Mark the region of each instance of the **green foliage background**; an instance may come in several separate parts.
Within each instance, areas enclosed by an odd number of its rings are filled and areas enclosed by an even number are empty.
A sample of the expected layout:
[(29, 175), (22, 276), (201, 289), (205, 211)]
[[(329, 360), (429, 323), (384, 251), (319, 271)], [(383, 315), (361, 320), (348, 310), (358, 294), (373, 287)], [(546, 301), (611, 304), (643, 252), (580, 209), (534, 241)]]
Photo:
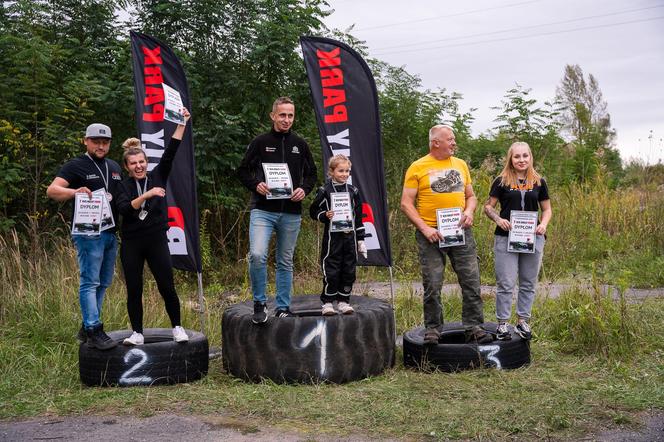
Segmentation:
[[(412, 255), (412, 230), (398, 209), (404, 171), (413, 160), (427, 153), (427, 132), (432, 125), (442, 122), (455, 126), (460, 156), (470, 163), (480, 203), (486, 196), (491, 177), (500, 170), (506, 149), (515, 139), (530, 143), (539, 169), (553, 188), (554, 225), (560, 221), (558, 207), (568, 207), (570, 220), (590, 206), (604, 212), (606, 206), (576, 204), (593, 192), (610, 196), (607, 203), (623, 197), (617, 194), (629, 187), (641, 189), (646, 196), (664, 181), (663, 166), (623, 165), (612, 141), (614, 134), (597, 82), (591, 74), (587, 82), (580, 66), (561, 66), (564, 75), (555, 101), (538, 104), (527, 87), (516, 84), (496, 107), (499, 112), (494, 130), (476, 137), (471, 134), (474, 110), (460, 112), (461, 93), (444, 90), (423, 90), (419, 77), (371, 57), (365, 44), (349, 34), (325, 28), (321, 20), (330, 12), (324, 0), (177, 0), (19, 0), (0, 4), (0, 159), (0, 235), (16, 229), (32, 254), (50, 246), (49, 234), (65, 236), (68, 228), (60, 215), (60, 206), (46, 198), (45, 189), (63, 162), (80, 153), (83, 130), (91, 121), (109, 123), (115, 136), (110, 156), (120, 158), (119, 142), (135, 133), (134, 101), (128, 31), (137, 30), (155, 36), (173, 48), (182, 61), (191, 88), (193, 122), (200, 209), (202, 216), (202, 245), (206, 275), (237, 282), (243, 276), (234, 271), (214, 276), (215, 270), (244, 259), (246, 253), (248, 192), (240, 186), (234, 172), (250, 139), (269, 128), (268, 112), (275, 96), (290, 95), (297, 104), (296, 130), (312, 144), (316, 161), (320, 161), (318, 135), (304, 68), (299, 52), (299, 35), (325, 35), (345, 41), (366, 57), (378, 84), (393, 246), (395, 262), (411, 276), (417, 274)], [(303, 229), (297, 259), (299, 267), (314, 268), (318, 248), (315, 222)], [(655, 228), (655, 241), (639, 247), (661, 262), (661, 229)], [(620, 252), (606, 251), (606, 232), (596, 235), (597, 243), (590, 248), (605, 259)], [(490, 225), (480, 221), (482, 247), (490, 248)], [(607, 236), (613, 238), (622, 227), (613, 224)], [(483, 266), (487, 276), (491, 273), (488, 259)], [(565, 260), (571, 266), (588, 264)], [(573, 233), (587, 237), (585, 229)]]

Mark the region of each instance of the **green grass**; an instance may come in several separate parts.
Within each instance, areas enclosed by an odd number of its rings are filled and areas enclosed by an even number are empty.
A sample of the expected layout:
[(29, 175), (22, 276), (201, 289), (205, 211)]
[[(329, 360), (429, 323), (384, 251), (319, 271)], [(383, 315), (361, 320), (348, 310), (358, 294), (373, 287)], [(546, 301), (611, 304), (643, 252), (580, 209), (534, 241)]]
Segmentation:
[[(146, 388), (86, 388), (78, 380), (77, 347), (74, 338), (79, 320), (75, 258), (71, 249), (64, 244), (48, 256), (33, 256), (30, 261), (20, 259), (15, 245), (5, 244), (7, 252), (0, 256), (3, 277), (0, 295), (0, 419), (8, 420), (43, 415), (133, 414), (145, 416), (177, 410), (187, 414), (232, 416), (242, 422), (243, 431), (254, 431), (264, 425), (319, 434), (340, 435), (348, 434), (423, 439), (512, 439), (576, 438), (609, 424), (632, 424), (636, 411), (664, 407), (664, 299), (653, 299), (638, 303), (614, 302), (596, 292), (572, 289), (559, 299), (542, 299), (535, 304), (533, 326), (537, 336), (532, 345), (532, 365), (513, 371), (483, 369), (454, 374), (417, 372), (403, 367), (400, 350), (395, 367), (376, 377), (341, 385), (279, 385), (269, 382), (250, 384), (225, 374), (218, 359), (211, 361), (209, 376), (192, 384)], [(243, 287), (229, 292), (218, 286), (218, 292), (208, 294), (206, 330), (211, 346), (219, 346), (221, 313), (226, 305), (249, 298)], [(122, 280), (116, 278), (105, 302), (104, 316), (108, 330), (128, 327)], [(397, 330), (401, 332), (421, 323), (421, 300), (413, 291), (403, 290), (396, 297)], [(147, 284), (145, 297), (146, 327), (168, 326), (168, 320), (153, 283)], [(181, 284), (189, 289), (180, 290), (184, 323), (189, 328), (198, 328), (195, 287)], [(447, 321), (460, 321), (461, 303), (458, 293), (444, 297), (445, 315)], [(317, 290), (318, 281), (297, 281), (299, 292)], [(493, 318), (493, 299), (485, 299), (485, 318)]]

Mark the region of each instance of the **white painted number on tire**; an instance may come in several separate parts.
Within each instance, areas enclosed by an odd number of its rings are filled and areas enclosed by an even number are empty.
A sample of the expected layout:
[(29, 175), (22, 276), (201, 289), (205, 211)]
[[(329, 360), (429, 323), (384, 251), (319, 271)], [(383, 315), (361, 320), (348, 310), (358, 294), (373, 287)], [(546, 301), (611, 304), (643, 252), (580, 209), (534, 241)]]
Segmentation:
[(309, 345), (313, 342), (315, 338), (319, 337), (320, 351), (320, 375), (323, 376), (325, 375), (326, 367), (326, 348), (327, 340), (326, 325), (326, 321), (322, 319), (319, 319), (315, 327), (305, 336), (303, 338), (299, 346), (299, 349), (303, 349)]
[(492, 362), (497, 369), (501, 369), (502, 367), (500, 360), (496, 356), (500, 349), (499, 345), (479, 345), (478, 349), (481, 355), (487, 360)]
[(135, 372), (145, 365), (148, 361), (148, 355), (140, 349), (134, 348), (125, 354), (124, 361), (127, 365), (131, 359), (137, 359), (137, 362), (126, 371), (119, 379), (119, 384), (127, 386), (134, 385), (150, 384), (152, 382), (152, 378), (148, 376), (131, 377), (131, 374)]

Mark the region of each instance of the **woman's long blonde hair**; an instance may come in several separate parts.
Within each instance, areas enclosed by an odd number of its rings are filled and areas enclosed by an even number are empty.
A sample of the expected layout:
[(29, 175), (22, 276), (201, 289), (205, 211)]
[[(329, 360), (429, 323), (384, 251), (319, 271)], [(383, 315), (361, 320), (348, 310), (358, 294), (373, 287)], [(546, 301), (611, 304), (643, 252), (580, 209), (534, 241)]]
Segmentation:
[(506, 157), (504, 167), (500, 175), (501, 180), (500, 185), (507, 187), (514, 188), (525, 187), (519, 185), (518, 178), (512, 164), (512, 156), (515, 147), (526, 147), (530, 156), (530, 163), (526, 173), (526, 178), (525, 189), (532, 189), (536, 185), (541, 185), (541, 175), (534, 169), (534, 158), (529, 145), (524, 142), (515, 142), (509, 147)]

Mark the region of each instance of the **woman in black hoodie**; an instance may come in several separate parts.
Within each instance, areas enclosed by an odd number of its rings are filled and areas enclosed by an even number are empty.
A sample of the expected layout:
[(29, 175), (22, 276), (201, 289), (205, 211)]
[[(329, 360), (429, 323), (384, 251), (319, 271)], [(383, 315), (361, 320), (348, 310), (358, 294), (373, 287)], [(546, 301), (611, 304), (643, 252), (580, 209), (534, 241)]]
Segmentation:
[(174, 284), (172, 265), (167, 236), (168, 224), (166, 197), (166, 186), (173, 162), (190, 116), (186, 108), (181, 110), (186, 121), (178, 125), (159, 163), (152, 171), (148, 172), (147, 156), (140, 146), (140, 140), (133, 138), (125, 141), (124, 146), (123, 165), (130, 175), (120, 183), (117, 199), (118, 210), (122, 216), (121, 237), (121, 258), (127, 289), (127, 308), (133, 331), (132, 335), (123, 341), (125, 345), (139, 345), (144, 344), (142, 295), (143, 289), (143, 267), (146, 260), (156, 281), (172, 325), (174, 340), (178, 342), (188, 341), (188, 337), (180, 322), (180, 304)]

